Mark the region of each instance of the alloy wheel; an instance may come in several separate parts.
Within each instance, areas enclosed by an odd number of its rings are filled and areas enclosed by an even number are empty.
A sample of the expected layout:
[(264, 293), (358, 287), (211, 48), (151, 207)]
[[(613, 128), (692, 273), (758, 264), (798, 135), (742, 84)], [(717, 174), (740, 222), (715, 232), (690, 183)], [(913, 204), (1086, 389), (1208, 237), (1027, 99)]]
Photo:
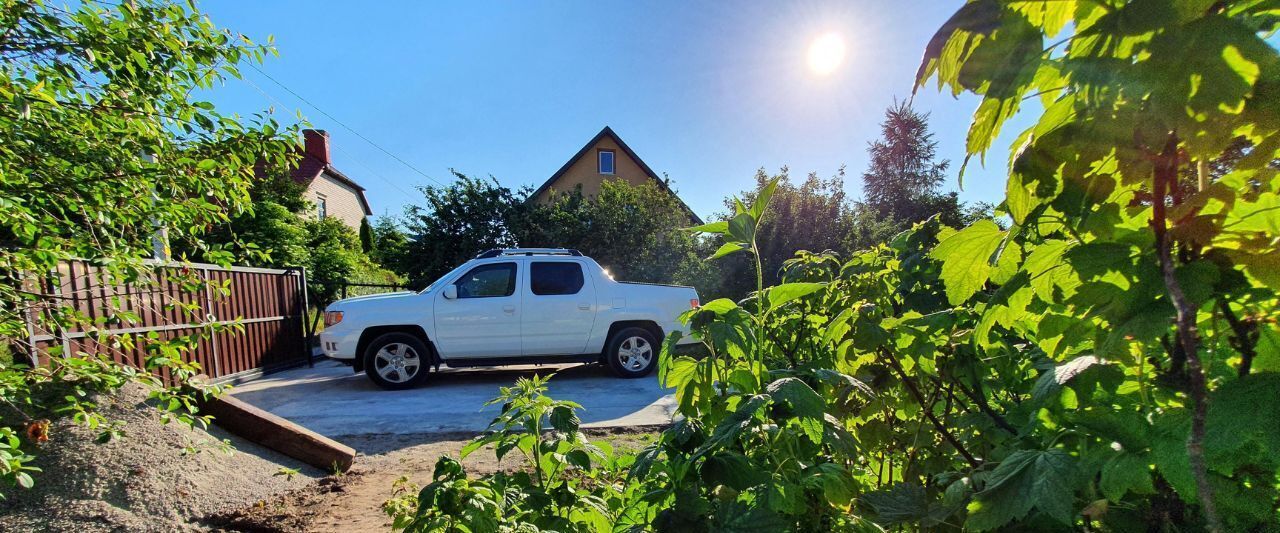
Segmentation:
[(389, 382), (396, 383), (403, 383), (410, 380), (420, 371), (421, 363), (418, 353), (409, 345), (401, 343), (389, 343), (376, 352), (374, 359), (374, 365), (378, 375)]
[(617, 357), (623, 368), (633, 371), (638, 371), (648, 367), (652, 360), (653, 354), (652, 346), (648, 340), (640, 336), (632, 336), (623, 340), (618, 349)]

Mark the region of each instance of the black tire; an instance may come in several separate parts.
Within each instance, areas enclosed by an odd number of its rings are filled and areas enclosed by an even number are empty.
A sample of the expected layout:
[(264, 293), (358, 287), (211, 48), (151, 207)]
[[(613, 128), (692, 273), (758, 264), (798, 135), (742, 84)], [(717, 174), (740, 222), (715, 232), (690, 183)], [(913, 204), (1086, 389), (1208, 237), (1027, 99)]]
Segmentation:
[[(369, 378), (380, 387), (387, 390), (405, 390), (419, 385), (426, 380), (432, 361), (432, 352), (420, 337), (406, 333), (393, 332), (378, 336), (367, 346), (364, 356), (364, 369)], [(386, 353), (379, 353), (386, 349)]]
[(650, 374), (657, 365), (659, 354), (661, 347), (654, 335), (649, 330), (638, 327), (628, 327), (615, 332), (606, 343), (604, 358), (617, 376), (624, 378), (638, 378)]

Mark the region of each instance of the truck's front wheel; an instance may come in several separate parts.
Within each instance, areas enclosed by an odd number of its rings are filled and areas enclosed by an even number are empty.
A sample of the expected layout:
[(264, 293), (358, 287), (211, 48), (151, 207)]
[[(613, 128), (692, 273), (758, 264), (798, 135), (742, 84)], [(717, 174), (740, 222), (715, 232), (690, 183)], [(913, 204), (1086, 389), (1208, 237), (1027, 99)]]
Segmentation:
[(660, 348), (652, 333), (645, 329), (637, 327), (628, 327), (615, 332), (607, 344), (605, 356), (610, 366), (618, 376), (626, 378), (635, 378), (644, 376), (650, 373), (656, 365), (658, 354)]
[(430, 353), (426, 345), (416, 336), (405, 333), (394, 332), (384, 334), (374, 339), (368, 346), (365, 353), (365, 370), (370, 379), (381, 388), (389, 390), (401, 390), (411, 388), (420, 384), (426, 379), (430, 362)]

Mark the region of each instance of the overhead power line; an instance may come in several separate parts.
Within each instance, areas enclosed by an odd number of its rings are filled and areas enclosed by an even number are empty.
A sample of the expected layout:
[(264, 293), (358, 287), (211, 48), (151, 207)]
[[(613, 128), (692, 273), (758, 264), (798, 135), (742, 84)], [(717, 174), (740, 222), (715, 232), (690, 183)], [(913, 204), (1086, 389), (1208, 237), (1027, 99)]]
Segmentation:
[(345, 129), (367, 143), (423, 177), (443, 187), (445, 184), (427, 174), (400, 157), (379, 145), (353, 128), (347, 125), (281, 82), (277, 80), (252, 63), (246, 63), (256, 71), (301, 101), (314, 109), (336, 124)]
[[(344, 149), (339, 143), (332, 146), (337, 149), (371, 174), (385, 182), (397, 190), (407, 195), (413, 195), (411, 193), (393, 181), (387, 178), (362, 161), (358, 157)], [(261, 94), (271, 102), (283, 108), (290, 107), (249, 79), (241, 77), (242, 80)]]

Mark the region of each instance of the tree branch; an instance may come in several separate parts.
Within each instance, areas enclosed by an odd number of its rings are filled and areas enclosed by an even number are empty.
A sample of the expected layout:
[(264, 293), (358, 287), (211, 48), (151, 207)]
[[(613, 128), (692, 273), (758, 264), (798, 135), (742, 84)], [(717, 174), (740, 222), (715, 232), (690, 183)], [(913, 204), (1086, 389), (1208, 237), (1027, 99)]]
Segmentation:
[(1171, 301), (1176, 310), (1176, 334), (1186, 358), (1188, 381), (1188, 394), (1192, 405), (1191, 430), (1187, 443), (1188, 456), (1208, 530), (1214, 533), (1223, 531), (1213, 498), (1213, 491), (1208, 479), (1207, 466), (1204, 454), (1205, 423), (1208, 409), (1207, 385), (1202, 362), (1198, 353), (1199, 340), (1196, 323), (1196, 309), (1187, 299), (1177, 278), (1172, 253), (1172, 244), (1167, 234), (1167, 198), (1170, 187), (1176, 185), (1178, 165), (1178, 141), (1176, 135), (1170, 135), (1154, 167), (1152, 204), (1153, 208), (1152, 226), (1155, 236), (1155, 244), (1164, 283)]
[(1012, 435), (1017, 436), (1019, 431), (1000, 414), (994, 411), (986, 400), (985, 396), (967, 388), (958, 378), (953, 378), (952, 382), (956, 384), (964, 395), (974, 402), (980, 411), (988, 416), (999, 427)]
[(978, 468), (983, 463), (971, 455), (963, 445), (936, 417), (930, 409), (926, 408), (926, 401), (915, 383), (906, 373), (894, 355), (887, 350), (881, 348), (878, 353), (889, 362), (891, 367), (895, 370), (911, 394), (922, 407), (926, 416), (948, 443), (962, 455), (972, 468)]
[(1253, 320), (1240, 320), (1230, 308), (1229, 303), (1224, 300), (1219, 300), (1219, 306), (1224, 318), (1232, 329), (1233, 336), (1228, 339), (1234, 349), (1240, 352), (1242, 359), (1238, 371), (1238, 377), (1247, 376), (1250, 372), (1252, 363), (1256, 355), (1256, 345), (1259, 335), (1257, 325)]

